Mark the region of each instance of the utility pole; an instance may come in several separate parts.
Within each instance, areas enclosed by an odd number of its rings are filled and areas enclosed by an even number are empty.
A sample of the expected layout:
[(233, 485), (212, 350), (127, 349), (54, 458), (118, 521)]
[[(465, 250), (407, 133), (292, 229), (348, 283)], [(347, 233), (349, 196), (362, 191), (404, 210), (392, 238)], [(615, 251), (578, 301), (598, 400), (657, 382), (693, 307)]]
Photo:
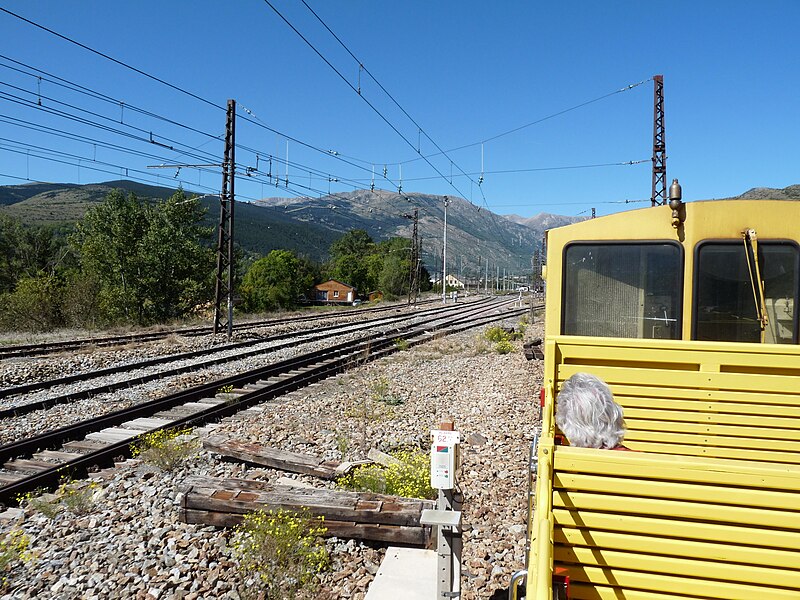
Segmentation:
[[(220, 215), (217, 252), (217, 265), (214, 322), (213, 334), (220, 333), (222, 329), (226, 328), (228, 341), (232, 337), (233, 314), (233, 274), (234, 252), (233, 242), (234, 226), (234, 210), (235, 150), (235, 101), (229, 98), (227, 106), (227, 112), (224, 157), (223, 166), (222, 191), (220, 197)], [(223, 307), (227, 303), (227, 320), (223, 315)]]
[(663, 75), (654, 75), (653, 79), (654, 83), (654, 116), (653, 139), (652, 176), (652, 185), (651, 206), (667, 204), (666, 177), (666, 161), (664, 115)]
[(418, 237), (417, 243), (416, 258), (416, 274), (415, 279), (416, 283), (414, 293), (414, 302), (416, 306), (420, 291), (421, 278), (422, 260), (422, 243), (421, 238)]
[(419, 285), (418, 248), (418, 209), (414, 208), (413, 215), (404, 215), (404, 217), (413, 219), (412, 240), (408, 295), (407, 304), (411, 303), (412, 293), (414, 296), (414, 301), (416, 304), (416, 295), (413, 289), (418, 289)]
[(489, 263), (489, 259), (487, 255), (486, 261), (485, 272), (484, 285), (484, 289), (487, 294), (488, 292), (488, 279)]
[(446, 304), (446, 267), (447, 245), (447, 209), (449, 204), (449, 200), (447, 196), (444, 196), (444, 221), (443, 244), (442, 271), (442, 302)]

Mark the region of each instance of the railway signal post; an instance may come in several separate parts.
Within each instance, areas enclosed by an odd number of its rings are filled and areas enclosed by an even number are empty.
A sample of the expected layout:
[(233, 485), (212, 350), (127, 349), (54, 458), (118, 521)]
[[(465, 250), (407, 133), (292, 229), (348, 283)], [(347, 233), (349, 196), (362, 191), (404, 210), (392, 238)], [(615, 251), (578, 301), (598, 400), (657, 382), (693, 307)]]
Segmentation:
[(460, 433), (453, 430), (453, 420), (445, 420), (440, 426), (439, 430), (432, 431), (431, 461), (431, 486), (439, 490), (436, 510), (423, 510), (420, 523), (435, 527), (437, 548), (437, 600), (460, 597), (460, 584), (462, 545), (461, 530), (461, 494), (454, 493), (456, 472), (458, 467), (458, 449), (460, 441)]

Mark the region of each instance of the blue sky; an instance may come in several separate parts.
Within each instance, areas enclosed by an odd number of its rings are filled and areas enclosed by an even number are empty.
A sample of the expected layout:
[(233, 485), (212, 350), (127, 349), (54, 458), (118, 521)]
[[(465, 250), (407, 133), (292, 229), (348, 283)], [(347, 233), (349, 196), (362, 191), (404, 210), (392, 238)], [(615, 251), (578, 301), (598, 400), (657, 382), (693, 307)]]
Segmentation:
[[(653, 74), (664, 74), (668, 179), (680, 178), (686, 200), (733, 196), (753, 187), (783, 187), (799, 182), (797, 141), (800, 136), (798, 65), (800, 1), (614, 2), (389, 2), (305, 0), (424, 132), (413, 123), (363, 70), (360, 75), (361, 97), (262, 0), (137, 2), (4, 0), (0, 6), (205, 99), (208, 105), (0, 11), (0, 185), (27, 181), (93, 182), (128, 177), (212, 193), (219, 190), (221, 177), (212, 168), (148, 169), (153, 164), (201, 164), (221, 161), (227, 98), (238, 101), (237, 166), (259, 168), (236, 182), (238, 199), (348, 191), (370, 186), (373, 168), (377, 188), (395, 190), (402, 182), (402, 191), (461, 196), (501, 214), (587, 214), (594, 207), (599, 215), (649, 205), (652, 149)], [(359, 85), (359, 65), (299, 0), (269, 0), (355, 88)], [(53, 75), (105, 96), (102, 100), (55, 85)], [(492, 140), (495, 136), (593, 100), (587, 105)], [(80, 116), (81, 122), (51, 113), (52, 109)], [(288, 191), (285, 185), (288, 135), (288, 146)], [(42, 132), (44, 126), (68, 136)]]

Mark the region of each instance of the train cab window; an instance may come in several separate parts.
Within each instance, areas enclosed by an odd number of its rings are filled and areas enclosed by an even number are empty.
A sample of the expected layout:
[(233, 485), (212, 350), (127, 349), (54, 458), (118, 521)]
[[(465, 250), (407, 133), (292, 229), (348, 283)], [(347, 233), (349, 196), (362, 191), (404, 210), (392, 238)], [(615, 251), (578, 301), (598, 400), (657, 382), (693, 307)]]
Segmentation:
[(799, 266), (798, 247), (790, 243), (759, 241), (758, 246), (758, 271), (763, 282), (765, 325), (762, 329), (760, 292), (752, 252), (741, 242), (709, 242), (699, 246), (697, 250), (695, 275), (696, 289), (694, 323), (694, 340), (779, 343), (797, 343), (798, 270)]
[(566, 248), (564, 258), (562, 328), (563, 334), (610, 337), (662, 339), (676, 339), (680, 337), (682, 250), (677, 243), (573, 243)]

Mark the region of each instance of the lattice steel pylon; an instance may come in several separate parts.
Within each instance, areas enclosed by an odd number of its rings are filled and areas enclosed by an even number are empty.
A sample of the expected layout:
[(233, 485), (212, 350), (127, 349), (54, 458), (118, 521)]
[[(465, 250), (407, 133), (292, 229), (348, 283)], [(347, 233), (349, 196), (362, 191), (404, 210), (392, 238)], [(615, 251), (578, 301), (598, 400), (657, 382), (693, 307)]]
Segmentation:
[(233, 284), (234, 248), (233, 244), (234, 222), (235, 136), (235, 112), (236, 102), (229, 98), (227, 106), (226, 128), (224, 158), (222, 169), (222, 190), (220, 196), (220, 216), (218, 238), (214, 322), (213, 331), (215, 335), (225, 329), (229, 340), (231, 338), (233, 322)]
[(663, 75), (654, 75), (653, 79), (654, 83), (654, 116), (653, 139), (652, 176), (652, 191), (651, 200), (652, 206), (667, 204), (666, 171), (666, 160), (664, 114)]

